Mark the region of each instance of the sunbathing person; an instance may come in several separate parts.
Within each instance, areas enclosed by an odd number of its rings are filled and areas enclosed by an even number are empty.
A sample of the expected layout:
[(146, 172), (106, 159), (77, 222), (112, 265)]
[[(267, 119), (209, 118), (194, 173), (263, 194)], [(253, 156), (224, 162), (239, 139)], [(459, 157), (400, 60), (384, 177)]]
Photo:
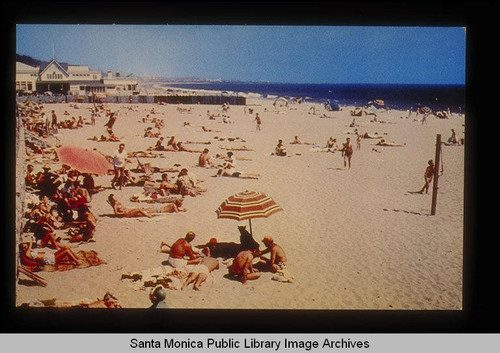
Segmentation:
[(252, 263), (253, 260), (258, 251), (257, 248), (253, 250), (244, 250), (238, 253), (232, 264), (228, 270), (230, 279), (235, 279), (240, 281), (244, 284), (246, 284), (247, 280), (253, 280), (258, 279), (262, 274), (255, 269), (254, 270)]
[(277, 145), (275, 148), (275, 155), (280, 156), (286, 156), (287, 154), (286, 150), (283, 146), (283, 142), (280, 138)]
[(90, 241), (93, 237), (97, 223), (97, 219), (94, 214), (87, 209), (84, 214), (84, 220), (77, 225), (76, 229), (70, 229), (68, 233), (71, 237), (70, 242), (86, 242)]
[(380, 140), (380, 141), (375, 144), (379, 146), (396, 147), (402, 147), (406, 145), (404, 144), (398, 144), (391, 142), (387, 142), (383, 139)]
[(171, 194), (177, 194), (178, 192), (178, 188), (176, 184), (170, 182), (166, 173), (162, 174), (162, 179), (159, 190), (158, 191), (161, 196), (167, 196)]
[(163, 143), (164, 137), (160, 137), (158, 141), (157, 141), (155, 145), (154, 150), (161, 151), (165, 150), (165, 146), (163, 146)]
[(185, 168), (183, 168), (178, 175), (176, 182), (177, 188), (178, 193), (182, 195), (196, 196), (201, 194), (203, 192), (207, 190), (200, 188), (196, 185), (196, 177)]
[(198, 161), (198, 165), (202, 167), (209, 167), (214, 166), (209, 155), (209, 149), (207, 148), (206, 147), (200, 155)]
[[(178, 239), (168, 250), (160, 250), (163, 252), (168, 252), (169, 254), (168, 262), (172, 267), (177, 268), (182, 268), (189, 264), (193, 264), (201, 262), (199, 261), (197, 254), (193, 253), (193, 249), (190, 243), (193, 241), (196, 236), (194, 232), (189, 231), (184, 238)], [(163, 243), (162, 243), (161, 246), (168, 245)], [(189, 260), (185, 259), (187, 256)]]
[(171, 137), (167, 143), (167, 147), (170, 147), (174, 149), (175, 150), (177, 150), (177, 142), (175, 140), (175, 136), (171, 136)]
[(191, 271), (188, 276), (181, 289), (184, 290), (189, 284), (193, 283), (193, 289), (199, 291), (201, 284), (205, 282), (212, 271), (219, 268), (219, 262), (216, 258), (210, 257), (206, 257), (202, 259), (200, 264), (193, 266), (195, 267), (189, 271)]
[(331, 136), (327, 141), (326, 145), (326, 149), (327, 147), (328, 151), (333, 152), (340, 149), (337, 143), (337, 140)]
[(80, 263), (77, 257), (71, 249), (60, 246), (56, 251), (49, 249), (36, 249), (36, 250), (32, 248), (33, 243), (30, 242), (20, 243), (20, 252), (21, 264), (29, 266), (34, 266), (53, 265), (68, 262), (75, 265), (79, 265)]
[(108, 198), (108, 202), (112, 207), (114, 211), (115, 215), (120, 216), (127, 218), (136, 217), (146, 217), (151, 218), (154, 216), (150, 214), (144, 209), (140, 208), (133, 208), (129, 209), (124, 207), (115, 197), (113, 194), (110, 194)]
[[(262, 251), (258, 254), (260, 258), (264, 260), (264, 263), (271, 267), (272, 272), (276, 272), (279, 270), (283, 270), (286, 266), (287, 258), (285, 253), (281, 246), (275, 243), (272, 237), (266, 237), (261, 241), (266, 245), (266, 249)], [(270, 253), (270, 260), (261, 256), (267, 253)]]

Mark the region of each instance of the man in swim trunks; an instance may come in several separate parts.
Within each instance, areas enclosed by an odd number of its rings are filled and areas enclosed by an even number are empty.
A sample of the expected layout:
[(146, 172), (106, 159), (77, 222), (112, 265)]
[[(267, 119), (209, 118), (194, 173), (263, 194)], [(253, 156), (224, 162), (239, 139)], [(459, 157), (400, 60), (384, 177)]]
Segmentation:
[[(285, 269), (286, 265), (287, 259), (286, 255), (282, 247), (275, 243), (272, 237), (266, 237), (261, 241), (266, 245), (266, 249), (258, 254), (265, 262), (266, 264), (270, 266), (272, 271), (275, 272)], [(262, 255), (267, 253), (271, 253), (271, 258), (269, 259), (262, 257)]]
[(212, 271), (219, 268), (219, 263), (217, 259), (212, 257), (206, 257), (202, 259), (201, 264), (193, 266), (188, 277), (181, 288), (183, 289), (191, 283), (193, 283), (193, 289), (199, 291), (202, 283), (205, 282)]
[(342, 151), (342, 155), (344, 158), (344, 167), (346, 167), (348, 161), (349, 168), (350, 170), (351, 166), (351, 160), (353, 152), (353, 150), (352, 146), (350, 142), (350, 138), (348, 137), (347, 136), (346, 141), (343, 145)]
[(425, 190), (426, 195), (428, 192), (429, 186), (433, 178), (435, 169), (434, 165), (433, 160), (429, 160), (428, 162), (428, 166), (425, 171), (424, 175), (425, 183), (423, 187), (419, 192), (419, 193), (423, 194), (424, 190)]
[(229, 268), (229, 276), (234, 279), (240, 280), (244, 284), (246, 284), (247, 280), (253, 280), (259, 278), (262, 274), (255, 269), (254, 270), (252, 263), (253, 260), (258, 251), (256, 248), (252, 250), (244, 250), (238, 253), (232, 264)]
[[(198, 263), (200, 262), (194, 252), (190, 243), (196, 237), (195, 232), (189, 231), (184, 238), (179, 239), (170, 247), (169, 254), (168, 263), (172, 266), (176, 268), (182, 268), (189, 264)], [(188, 256), (190, 261), (189, 261), (183, 257)]]

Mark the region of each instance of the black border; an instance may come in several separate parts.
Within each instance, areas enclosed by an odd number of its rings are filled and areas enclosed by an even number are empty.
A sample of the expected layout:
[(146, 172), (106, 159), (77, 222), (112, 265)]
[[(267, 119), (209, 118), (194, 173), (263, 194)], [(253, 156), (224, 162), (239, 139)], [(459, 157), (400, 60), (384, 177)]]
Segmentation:
[[(498, 67), (499, 62), (498, 53), (499, 2), (404, 2), (352, 2), (264, 2), (224, 3), (220, 2), (142, 3), (82, 2), (20, 2), (2, 3), (2, 31), (7, 53), (4, 113), (5, 125), (3, 142), (5, 179), (3, 193), (5, 224), (2, 264), (4, 287), (0, 322), (1, 332), (8, 333), (272, 333), (500, 333), (499, 297), (498, 246), (496, 223), (497, 207), (496, 198), (484, 197), (498, 191), (495, 163), (498, 139), (497, 132)], [(10, 249), (14, 249), (15, 179), (14, 123), (13, 86), (15, 71), (15, 23), (168, 24), (311, 25), (406, 26), (455, 26), (467, 28), (466, 129), (466, 151), (464, 249), (464, 309), (460, 311), (376, 311), (246, 310), (187, 310), (147, 311), (139, 309), (104, 310), (15, 308), (15, 259)]]

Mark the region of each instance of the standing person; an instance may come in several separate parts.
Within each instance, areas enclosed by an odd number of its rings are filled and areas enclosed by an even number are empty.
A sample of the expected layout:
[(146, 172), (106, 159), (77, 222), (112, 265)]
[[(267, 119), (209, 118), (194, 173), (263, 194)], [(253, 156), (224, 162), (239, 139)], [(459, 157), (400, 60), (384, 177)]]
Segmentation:
[(424, 175), (425, 183), (423, 187), (419, 192), (419, 193), (423, 194), (424, 189), (426, 194), (428, 193), (429, 186), (433, 178), (435, 169), (434, 165), (433, 160), (429, 160), (428, 162), (428, 166), (425, 171)]
[(116, 121), (117, 116), (116, 115), (114, 112), (110, 112), (109, 115), (109, 119), (107, 123), (103, 126), (107, 126), (109, 131), (113, 129), (113, 126)]
[(261, 119), (258, 112), (257, 114), (256, 112), (256, 118), (255, 118), (257, 125), (257, 130), (261, 131), (259, 130), (261, 130), (261, 126), (260, 128), (262, 121), (261, 123)]
[(51, 127), (57, 134), (58, 128), (58, 121), (57, 116), (54, 110), (52, 110), (52, 116)]
[(361, 148), (361, 137), (360, 133), (357, 133), (357, 137), (356, 141), (357, 145), (357, 150), (360, 150)]
[(95, 109), (92, 109), (90, 119), (91, 117), (91, 125), (94, 126), (95, 126), (96, 117), (96, 113)]
[(113, 157), (112, 162), (114, 169), (115, 175), (111, 182), (112, 189), (116, 189), (115, 184), (118, 183), (119, 185), (119, 190), (121, 190), (123, 185), (124, 179), (124, 171), (126, 163), (127, 157), (127, 153), (125, 150), (125, 144), (121, 143), (118, 150)]
[(346, 141), (343, 145), (342, 151), (342, 155), (344, 158), (344, 167), (346, 167), (348, 161), (349, 168), (350, 170), (351, 166), (351, 160), (353, 152), (353, 150), (352, 146), (350, 142), (350, 138), (348, 137), (347, 136)]

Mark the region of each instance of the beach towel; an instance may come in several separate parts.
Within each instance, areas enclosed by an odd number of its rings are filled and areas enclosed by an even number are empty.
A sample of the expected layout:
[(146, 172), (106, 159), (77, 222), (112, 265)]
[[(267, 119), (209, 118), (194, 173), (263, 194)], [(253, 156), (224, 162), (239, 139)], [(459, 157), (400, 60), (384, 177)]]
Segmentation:
[[(187, 265), (182, 268), (175, 268), (170, 265), (166, 265), (140, 271), (123, 273), (121, 279), (128, 279), (133, 281), (130, 284), (134, 290), (142, 290), (146, 287), (154, 287), (160, 284), (165, 288), (176, 290), (180, 290), (190, 272), (201, 272), (199, 265)], [(215, 278), (211, 272), (207, 278), (208, 283), (215, 283)]]
[(282, 270), (278, 270), (274, 276), (270, 279), (280, 282), (289, 283), (293, 282), (294, 278), (295, 278), (289, 271), (285, 269), (280, 269)]

